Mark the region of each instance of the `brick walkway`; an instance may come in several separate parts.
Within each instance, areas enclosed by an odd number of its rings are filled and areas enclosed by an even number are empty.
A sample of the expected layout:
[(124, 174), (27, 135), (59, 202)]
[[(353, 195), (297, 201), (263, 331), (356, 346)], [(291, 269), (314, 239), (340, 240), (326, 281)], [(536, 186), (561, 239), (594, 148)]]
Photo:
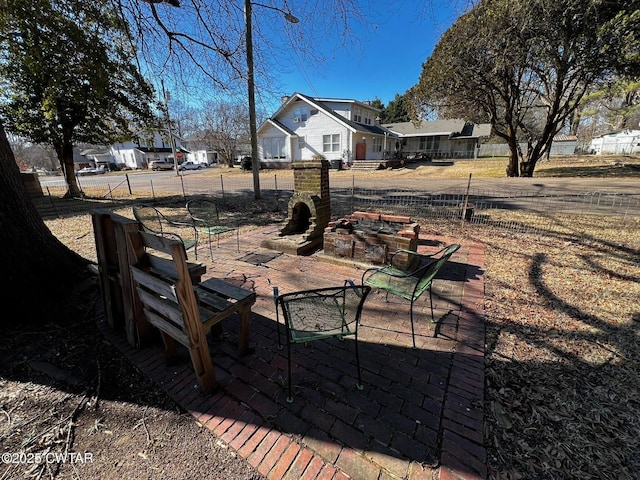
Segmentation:
[[(484, 362), (484, 249), (478, 244), (462, 244), (434, 283), (433, 294), (437, 323), (431, 324), (428, 294), (415, 304), (417, 349), (411, 349), (409, 302), (390, 297), (386, 303), (383, 293), (373, 290), (365, 303), (359, 335), (364, 391), (355, 389), (356, 368), (352, 339), (319, 341), (292, 347), (294, 403), (286, 403), (287, 349), (278, 350), (273, 287), (277, 286), (281, 294), (296, 290), (343, 284), (345, 278), (359, 282), (364, 268), (329, 259), (320, 253), (309, 256), (293, 256), (260, 247), (262, 241), (276, 234), (277, 226), (241, 233), (240, 252), (236, 252), (235, 237), (221, 240), (221, 249), (214, 248), (214, 263), (209, 257), (208, 247), (199, 249), (199, 260), (208, 265), (205, 277), (216, 276), (257, 292), (251, 327), (252, 353), (239, 358), (236, 349), (237, 327), (234, 317), (223, 321), (223, 339), (210, 339), (220, 389), (210, 397), (200, 394), (185, 351), (184, 362), (166, 367), (160, 346), (136, 350), (128, 345), (122, 332), (113, 332), (104, 324), (100, 325), (103, 331), (133, 362), (197, 420), (269, 479), (428, 479), (453, 480), (486, 478), (486, 456), (483, 440)], [(452, 243), (457, 239), (436, 238), (422, 233), (418, 250), (427, 253), (437, 251), (436, 240)]]

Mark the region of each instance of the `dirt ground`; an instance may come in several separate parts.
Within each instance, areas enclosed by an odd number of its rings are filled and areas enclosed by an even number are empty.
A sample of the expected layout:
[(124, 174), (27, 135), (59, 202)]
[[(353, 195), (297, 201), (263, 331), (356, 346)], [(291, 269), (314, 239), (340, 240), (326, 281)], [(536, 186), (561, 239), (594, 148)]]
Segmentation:
[(82, 293), (81, 301), (69, 307), (69, 321), (66, 325), (48, 324), (37, 327), (18, 326), (12, 331), (3, 331), (0, 351), (0, 479), (115, 479), (238, 479), (249, 480), (263, 478), (259, 473), (176, 406), (163, 392), (144, 376), (105, 339), (95, 326), (96, 316), (101, 315), (102, 305), (99, 290), (95, 284)]

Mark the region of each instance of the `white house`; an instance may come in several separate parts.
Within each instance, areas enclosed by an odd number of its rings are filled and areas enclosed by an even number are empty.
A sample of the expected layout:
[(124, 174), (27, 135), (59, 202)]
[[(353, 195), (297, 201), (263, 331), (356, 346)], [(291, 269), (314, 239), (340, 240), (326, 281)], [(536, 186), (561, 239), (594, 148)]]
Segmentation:
[(188, 152), (185, 159), (194, 163), (208, 166), (219, 163), (224, 159), (219, 149), (211, 149), (205, 135), (195, 135), (193, 136), (182, 139), (183, 150), (188, 149)]
[(265, 121), (258, 130), (258, 154), (261, 166), (271, 168), (288, 168), (291, 162), (312, 159), (319, 154), (331, 162), (338, 161), (351, 165), (367, 163), (386, 166), (399, 165), (401, 159), (421, 153), (434, 158), (474, 158), (481, 137), (488, 137), (491, 129), (489, 124), (473, 125), (460, 120), (445, 120), (433, 122), (425, 122), (417, 126), (410, 122), (382, 125), (378, 121), (379, 110), (366, 102), (344, 99), (313, 98), (299, 93), (284, 98), (282, 104), (272, 117)]
[[(118, 143), (111, 146), (110, 153), (112, 157), (117, 165), (124, 165), (128, 168), (133, 169), (142, 169), (147, 168), (149, 163), (153, 160), (165, 160), (173, 163), (173, 153), (170, 142), (162, 137), (161, 135), (156, 133), (152, 136), (147, 138), (142, 136), (134, 140)], [(183, 152), (178, 141), (176, 141), (177, 156), (179, 161), (182, 159)]]
[(624, 129), (594, 137), (591, 141), (589, 149), (589, 153), (602, 154), (636, 154), (640, 153), (640, 130)]
[(331, 99), (313, 98), (296, 92), (292, 96), (283, 98), (283, 103), (273, 116), (265, 121), (258, 130), (258, 154), (261, 165), (271, 168), (288, 168), (291, 161), (310, 160), (318, 154), (330, 161), (339, 161), (350, 164), (358, 160), (377, 160), (385, 158), (385, 152), (394, 144), (392, 132), (376, 123), (379, 110), (366, 103), (345, 99)]

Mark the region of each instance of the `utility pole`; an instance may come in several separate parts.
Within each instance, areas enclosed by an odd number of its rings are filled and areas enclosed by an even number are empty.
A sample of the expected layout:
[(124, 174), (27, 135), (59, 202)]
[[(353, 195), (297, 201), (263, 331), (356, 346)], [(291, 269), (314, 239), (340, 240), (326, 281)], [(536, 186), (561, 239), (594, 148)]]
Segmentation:
[(166, 125), (169, 137), (172, 153), (174, 165), (174, 169), (178, 177), (180, 174), (179, 172), (176, 151), (175, 139), (172, 130), (170, 117), (169, 113), (168, 102), (170, 98), (170, 92), (165, 90), (164, 82), (161, 78), (161, 83), (164, 102)]

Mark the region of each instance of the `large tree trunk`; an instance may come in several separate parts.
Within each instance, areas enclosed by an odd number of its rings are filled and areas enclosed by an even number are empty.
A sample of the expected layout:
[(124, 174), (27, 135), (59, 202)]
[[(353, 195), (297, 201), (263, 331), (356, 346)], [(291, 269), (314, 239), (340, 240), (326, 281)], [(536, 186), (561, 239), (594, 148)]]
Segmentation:
[(62, 144), (56, 146), (56, 150), (58, 153), (60, 163), (62, 167), (68, 189), (65, 198), (78, 198), (83, 196), (83, 193), (78, 184), (75, 174), (75, 170), (72, 139), (73, 132), (73, 128), (64, 127), (64, 132)]
[[(88, 261), (71, 251), (52, 234), (42, 219), (30, 198), (16, 163), (4, 130), (4, 126), (0, 123), (0, 264), (2, 268), (3, 284), (1, 299), (5, 313), (0, 323), (4, 322), (47, 321), (58, 318), (60, 307), (68, 297), (73, 287), (89, 276), (86, 267)], [(10, 310), (16, 313), (10, 316), (6, 313)]]
[(508, 164), (506, 170), (506, 175), (509, 177), (519, 177), (519, 161), (520, 157), (519, 152), (519, 147), (517, 142), (514, 138), (510, 137), (507, 142), (509, 149), (510, 154), (509, 155)]

